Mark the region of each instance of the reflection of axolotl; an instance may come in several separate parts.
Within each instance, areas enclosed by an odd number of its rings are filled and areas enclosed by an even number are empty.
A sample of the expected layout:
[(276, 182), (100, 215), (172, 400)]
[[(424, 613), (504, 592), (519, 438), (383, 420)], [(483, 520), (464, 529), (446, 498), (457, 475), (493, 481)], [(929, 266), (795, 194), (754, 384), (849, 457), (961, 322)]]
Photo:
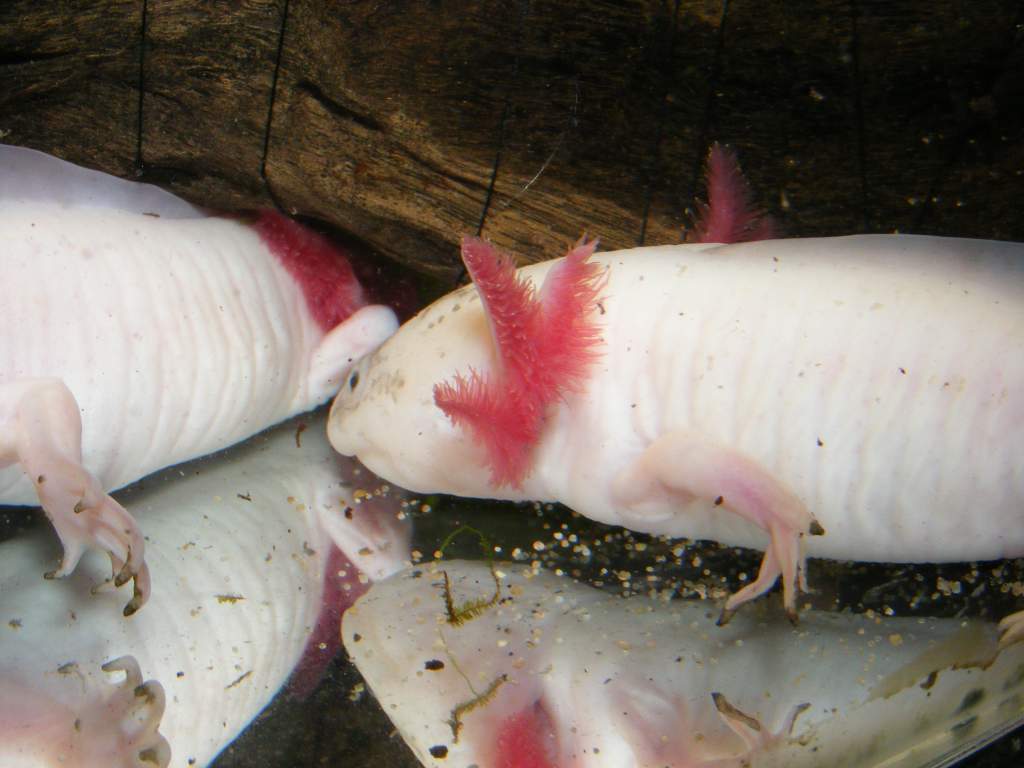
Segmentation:
[[(150, 539), (146, 560), (159, 584), (148, 607), (126, 622), (116, 612), (120, 597), (113, 590), (85, 599), (104, 566), (98, 558), (86, 558), (75, 574), (56, 584), (43, 584), (32, 572), (32, 563), (55, 552), (52, 536), (24, 535), (0, 544), (0, 763), (5, 768), (139, 768), (205, 766), (268, 703), (293, 671), (292, 687), (312, 684), (339, 646), (339, 612), (366, 588), (362, 581), (380, 578), (402, 568), (409, 558), (409, 523), (396, 519), (400, 498), (375, 495), (358, 504), (355, 497), (368, 491), (345, 481), (347, 466), (327, 444), (323, 418), (317, 417), (297, 446), (292, 422), (200, 463), (164, 470), (118, 496), (136, 512)], [(124, 670), (124, 682), (109, 672)]]
[(929, 765), (1022, 716), (1024, 645), (998, 651), (995, 625), (948, 619), (888, 619), (810, 612), (796, 629), (774, 614), (745, 612), (724, 629), (713, 627), (714, 613), (702, 601), (663, 601), (640, 597), (623, 599), (520, 564), (503, 564), (492, 574), (485, 563), (451, 561), (418, 566), (374, 585), (344, 616), (342, 635), (346, 648), (387, 713), (424, 765), (493, 768), (603, 768), (610, 765), (649, 768), (790, 768), (830, 765)]
[(312, 408), (332, 395), (356, 357), (372, 349), (397, 326), (390, 308), (368, 305), (346, 257), (323, 239), (278, 214), (264, 213), (251, 224), (235, 219), (211, 217), (163, 191), (79, 168), (31, 150), (0, 146), (0, 229), (3, 233), (0, 276), (4, 299), (0, 369), (0, 504), (41, 504), (64, 545), (63, 559), (55, 575), (71, 573), (85, 549), (94, 546), (110, 553), (118, 586), (134, 578), (135, 593), (125, 613), (136, 611), (149, 594), (142, 536), (131, 516), (105, 493), (157, 469), (223, 448), (291, 415)]
[[(724, 618), (782, 578), (786, 610), (794, 613), (806, 555), (887, 562), (981, 561), (1024, 554), (1024, 245), (994, 241), (885, 235), (668, 246), (595, 254), (590, 245), (577, 245), (566, 258), (514, 269), (511, 260), (480, 240), (465, 240), (462, 255), (475, 282), (433, 303), (354, 369), (333, 405), (329, 430), (333, 446), (397, 484), (418, 492), (562, 502), (590, 518), (646, 532), (708, 539), (766, 549), (759, 575), (726, 602)], [(1024, 624), (1009, 623), (1008, 641), (1024, 634)]]

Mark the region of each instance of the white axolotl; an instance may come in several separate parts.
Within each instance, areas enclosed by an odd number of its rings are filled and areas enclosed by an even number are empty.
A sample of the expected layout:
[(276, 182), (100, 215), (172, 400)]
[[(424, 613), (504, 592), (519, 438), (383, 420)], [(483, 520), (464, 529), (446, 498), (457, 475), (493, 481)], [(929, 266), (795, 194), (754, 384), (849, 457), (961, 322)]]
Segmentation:
[[(727, 600), (723, 618), (782, 578), (786, 610), (795, 616), (797, 586), (805, 587), (804, 555), (881, 562), (972, 561), (1024, 556), (1024, 244), (938, 237), (872, 235), (652, 247), (593, 254), (593, 244), (576, 245), (566, 258), (520, 268), (482, 240), (464, 240), (463, 257), (476, 284), (443, 297), (411, 319), (390, 340), (357, 365), (332, 406), (329, 434), (332, 444), (388, 480), (413, 491), (520, 500), (558, 501), (593, 519), (650, 533), (698, 538), (766, 549), (758, 577)], [(1019, 613), (1006, 641), (1024, 635)]]
[(345, 256), (321, 238), (278, 214), (264, 213), (253, 221), (212, 217), (164, 191), (80, 168), (32, 150), (0, 145), (0, 230), (5, 235), (0, 274), (4, 297), (0, 347), (0, 504), (41, 504), (63, 544), (63, 557), (52, 577), (71, 573), (85, 549), (97, 546), (110, 554), (117, 586), (134, 578), (134, 594), (124, 611), (130, 615), (146, 600), (149, 590), (142, 535), (131, 516), (106, 494), (155, 470), (226, 447), (292, 415), (322, 403), (335, 392), (354, 359), (374, 348), (398, 326), (390, 308), (368, 304)]
[(116, 611), (117, 591), (106, 590), (87, 600), (93, 580), (103, 573), (104, 563), (97, 553), (88, 554), (75, 574), (53, 586), (32, 576), (32, 563), (56, 550), (51, 536), (27, 535), (0, 544), (0, 763), (5, 768), (137, 768), (205, 766), (264, 708), (300, 664), (299, 674), (307, 679), (330, 659), (321, 646), (339, 649), (339, 613), (364, 590), (359, 574), (376, 580), (404, 567), (409, 561), (409, 524), (396, 519), (399, 498), (377, 501), (393, 505), (390, 514), (373, 514), (352, 499), (358, 488), (348, 483), (338, 457), (327, 443), (322, 417), (295, 442), (296, 424), (290, 423), (219, 456), (167, 470), (117, 495), (136, 512), (150, 539), (146, 557), (154, 577), (167, 587), (155, 591), (148, 607), (126, 623)]
[(725, 628), (714, 627), (714, 612), (706, 602), (615, 596), (522, 564), (499, 564), (493, 572), (482, 562), (450, 561), (415, 567), (374, 585), (344, 615), (342, 635), (347, 650), (395, 726), (424, 765), (493, 768), (767, 768), (947, 765), (948, 757), (1009, 728), (1024, 718), (1024, 645), (999, 651), (995, 624), (947, 619), (886, 618), (806, 612), (798, 629), (767, 611), (746, 611)]

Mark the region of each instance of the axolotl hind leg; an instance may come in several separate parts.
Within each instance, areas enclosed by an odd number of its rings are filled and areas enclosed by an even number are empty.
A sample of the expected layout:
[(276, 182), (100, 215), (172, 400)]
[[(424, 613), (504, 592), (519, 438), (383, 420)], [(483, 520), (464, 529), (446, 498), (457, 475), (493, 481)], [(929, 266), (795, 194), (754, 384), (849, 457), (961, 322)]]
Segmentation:
[(719, 622), (725, 624), (738, 607), (768, 591), (780, 576), (783, 582), (784, 606), (791, 620), (796, 621), (796, 597), (798, 588), (807, 591), (802, 538), (805, 534), (821, 535), (824, 531), (800, 500), (758, 463), (736, 451), (723, 447), (692, 431), (676, 430), (658, 438), (628, 467), (613, 480), (612, 493), (617, 503), (626, 509), (635, 508), (637, 519), (624, 521), (628, 527), (644, 528), (643, 502), (662, 496), (686, 505), (701, 501), (739, 515), (765, 530), (770, 538), (757, 578), (728, 599)]
[(72, 572), (88, 547), (98, 548), (108, 553), (112, 561), (114, 585), (120, 586), (134, 579), (134, 595), (123, 611), (128, 616), (140, 608), (148, 597), (150, 586), (149, 572), (144, 560), (144, 542), (136, 522), (126, 510), (104, 491), (95, 477), (82, 465), (82, 424), (78, 405), (68, 387), (59, 378), (17, 379), (0, 385), (0, 467), (17, 463), (35, 487), (41, 506), (57, 532), (64, 550), (60, 567), (47, 574), (47, 578), (62, 577)]

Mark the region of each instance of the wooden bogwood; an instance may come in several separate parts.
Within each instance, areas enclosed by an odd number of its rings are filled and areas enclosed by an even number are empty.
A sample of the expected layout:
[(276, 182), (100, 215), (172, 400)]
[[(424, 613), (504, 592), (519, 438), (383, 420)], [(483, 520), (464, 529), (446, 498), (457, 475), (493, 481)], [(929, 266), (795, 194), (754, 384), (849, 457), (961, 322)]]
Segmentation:
[(859, 2), (781, 3), (654, 0), (496, 2), (315, 2), (311, 0), (252, 0), (228, 5), (177, 0), (44, 4), (17, 0), (0, 6), (0, 128), (6, 141), (34, 146), (94, 167), (156, 181), (203, 205), (226, 209), (274, 205), (325, 221), (413, 268), (450, 280), (458, 273), (457, 244), (460, 235), (479, 232), (530, 260), (553, 257), (584, 231), (600, 236), (606, 248), (679, 241), (707, 142), (718, 139), (735, 144), (763, 203), (793, 235), (878, 231), (913, 231), (1022, 239), (1024, 72), (1021, 3), (1005, 0), (982, 3)]

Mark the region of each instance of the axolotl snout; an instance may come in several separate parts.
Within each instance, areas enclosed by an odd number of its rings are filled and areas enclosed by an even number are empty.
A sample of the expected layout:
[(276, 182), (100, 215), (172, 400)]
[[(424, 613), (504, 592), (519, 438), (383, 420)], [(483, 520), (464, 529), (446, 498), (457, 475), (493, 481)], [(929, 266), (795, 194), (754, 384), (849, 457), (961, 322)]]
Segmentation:
[[(1024, 555), (1024, 246), (1015, 243), (932, 237), (879, 235), (653, 247), (589, 255), (573, 248), (570, 257), (520, 268), (513, 282), (489, 279), (503, 257), (481, 240), (464, 242), (463, 253), (477, 282), (436, 301), (356, 367), (333, 405), (328, 431), (333, 445), (394, 483), (418, 492), (562, 502), (590, 518), (647, 532), (765, 548), (760, 574), (726, 603), (726, 614), (782, 579), (786, 608), (794, 612), (805, 556), (889, 562), (984, 560)], [(533, 382), (557, 356), (560, 334), (575, 333), (581, 316), (597, 334), (577, 353), (584, 369), (561, 391), (532, 408)], [(598, 267), (578, 278), (577, 291), (551, 290), (570, 260)], [(579, 314), (569, 325), (543, 322), (565, 309), (550, 300), (582, 297)], [(536, 435), (514, 445), (517, 420), (536, 423)], [(532, 306), (538, 318), (518, 327), (516, 317)]]

